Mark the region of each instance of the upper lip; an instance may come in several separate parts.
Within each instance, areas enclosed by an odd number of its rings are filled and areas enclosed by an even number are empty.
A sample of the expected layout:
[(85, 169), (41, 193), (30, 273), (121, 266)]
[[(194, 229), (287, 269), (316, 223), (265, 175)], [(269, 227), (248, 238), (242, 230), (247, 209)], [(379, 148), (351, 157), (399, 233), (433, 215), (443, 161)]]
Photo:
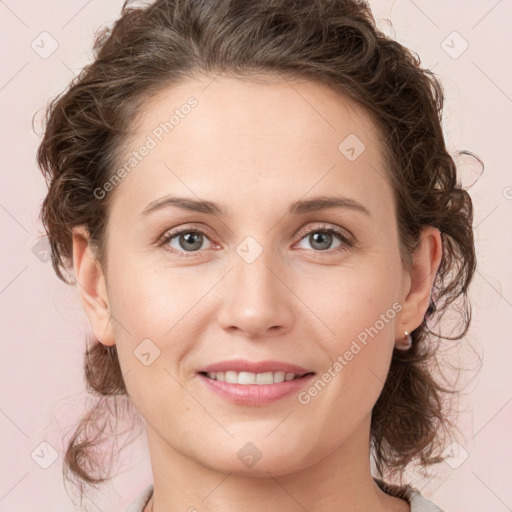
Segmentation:
[(275, 372), (282, 371), (286, 373), (293, 373), (299, 376), (312, 372), (302, 367), (281, 361), (269, 360), (256, 362), (240, 359), (217, 362), (204, 367), (198, 370), (198, 373), (223, 372), (228, 371), (260, 373), (269, 372)]

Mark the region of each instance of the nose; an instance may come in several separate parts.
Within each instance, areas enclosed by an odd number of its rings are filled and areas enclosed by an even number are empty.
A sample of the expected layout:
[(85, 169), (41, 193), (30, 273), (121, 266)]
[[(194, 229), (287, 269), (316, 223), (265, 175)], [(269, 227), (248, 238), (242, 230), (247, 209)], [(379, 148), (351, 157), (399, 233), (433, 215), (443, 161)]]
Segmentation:
[(260, 338), (281, 335), (290, 330), (294, 322), (293, 305), (297, 303), (297, 299), (287, 283), (284, 273), (277, 268), (275, 264), (271, 267), (265, 251), (255, 261), (248, 263), (241, 258), (235, 261), (234, 267), (224, 280), (220, 292), (222, 296), (222, 302), (218, 315), (218, 322), (223, 329), (234, 332), (238, 331), (248, 338)]

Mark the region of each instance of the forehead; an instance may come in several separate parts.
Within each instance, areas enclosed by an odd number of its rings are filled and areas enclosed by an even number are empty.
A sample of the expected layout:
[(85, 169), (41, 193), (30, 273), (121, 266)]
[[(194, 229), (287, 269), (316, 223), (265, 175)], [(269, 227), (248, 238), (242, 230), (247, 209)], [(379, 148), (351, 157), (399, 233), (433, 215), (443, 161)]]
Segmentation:
[(299, 198), (309, 191), (324, 195), (337, 185), (356, 196), (370, 198), (374, 194), (382, 194), (383, 186), (388, 187), (378, 131), (372, 119), (361, 106), (324, 85), (313, 81), (261, 80), (256, 81), (228, 76), (198, 78), (167, 88), (143, 104), (131, 138), (126, 146), (122, 161), (127, 162), (131, 154), (146, 145), (151, 148), (122, 181), (119, 187), (138, 191), (136, 202), (150, 200), (175, 190), (217, 201), (229, 189), (233, 194), (250, 192), (252, 197), (289, 194)]
[[(323, 84), (310, 80), (289, 80), (266, 77), (249, 78), (222, 75), (215, 77), (199, 77), (167, 88), (145, 102), (140, 110), (135, 135), (139, 137), (152, 132), (162, 123), (174, 117), (172, 130), (174, 135), (182, 134), (189, 142), (201, 138), (203, 143), (220, 139), (227, 145), (229, 136), (233, 141), (245, 135), (258, 136), (262, 140), (285, 140), (288, 147), (299, 144), (303, 140), (320, 142), (329, 133), (329, 141), (343, 136), (344, 132), (352, 129), (355, 135), (367, 140), (370, 146), (379, 145), (379, 134), (368, 112), (348, 96), (335, 91)], [(195, 104), (191, 109), (187, 105), (193, 97)], [(186, 122), (187, 118), (193, 121)]]

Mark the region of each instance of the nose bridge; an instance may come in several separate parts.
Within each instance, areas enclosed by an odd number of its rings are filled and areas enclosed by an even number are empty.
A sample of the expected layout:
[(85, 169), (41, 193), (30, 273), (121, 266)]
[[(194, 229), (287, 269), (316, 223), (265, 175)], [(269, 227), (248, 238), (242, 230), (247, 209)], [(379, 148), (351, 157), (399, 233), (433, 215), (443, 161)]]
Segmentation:
[(280, 276), (280, 266), (271, 249), (264, 250), (255, 240), (249, 237), (240, 243), (236, 250), (233, 269), (225, 283), (223, 293), (223, 299), (218, 319), (223, 328), (232, 329), (237, 328), (242, 331), (248, 336), (255, 337), (265, 335), (271, 330), (281, 332), (289, 329), (293, 320), (292, 303), (289, 290), (282, 281), (286, 280)]

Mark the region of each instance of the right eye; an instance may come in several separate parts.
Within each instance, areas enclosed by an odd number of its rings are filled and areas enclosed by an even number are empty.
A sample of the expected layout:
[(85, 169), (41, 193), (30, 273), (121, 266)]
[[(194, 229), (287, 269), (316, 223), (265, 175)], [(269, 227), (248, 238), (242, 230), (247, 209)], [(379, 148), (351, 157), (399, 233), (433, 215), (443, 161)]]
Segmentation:
[(202, 249), (203, 244), (205, 237), (208, 241), (209, 239), (206, 232), (196, 228), (192, 229), (188, 228), (183, 229), (172, 230), (165, 233), (160, 241), (159, 245), (168, 247), (170, 251), (176, 253), (180, 256), (185, 257), (191, 257), (183, 253), (190, 252), (197, 252)]

